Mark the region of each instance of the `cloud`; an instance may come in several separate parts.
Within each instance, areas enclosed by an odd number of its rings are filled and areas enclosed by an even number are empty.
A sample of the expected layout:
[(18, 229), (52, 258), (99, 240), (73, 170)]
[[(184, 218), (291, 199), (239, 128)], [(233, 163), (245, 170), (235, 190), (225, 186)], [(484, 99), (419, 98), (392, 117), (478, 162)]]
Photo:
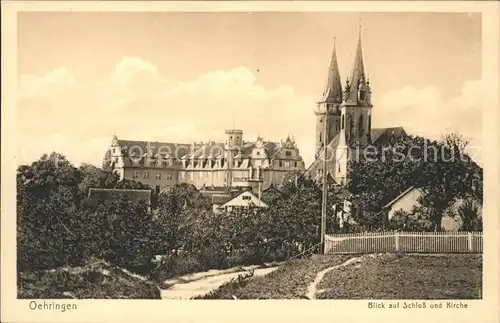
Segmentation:
[[(314, 104), (316, 97), (297, 95), (292, 85), (285, 85), (275, 88), (267, 88), (259, 84), (259, 79), (248, 68), (241, 66), (226, 70), (216, 70), (205, 73), (192, 80), (186, 81), (175, 80), (160, 74), (157, 65), (138, 57), (124, 57), (110, 72), (105, 79), (92, 82), (79, 80), (67, 68), (59, 68), (40, 76), (22, 75), (19, 80), (19, 103), (17, 125), (18, 133), (19, 163), (29, 163), (43, 154), (55, 150), (66, 155), (73, 163), (89, 162), (99, 165), (114, 132), (122, 139), (129, 139), (189, 143), (193, 141), (224, 140), (224, 129), (235, 127), (243, 129), (245, 140), (254, 140), (259, 135), (268, 140), (279, 141), (289, 135), (294, 135), (307, 165), (312, 161), (314, 154), (315, 127)], [(480, 144), (481, 122), (481, 84), (478, 80), (465, 83), (461, 93), (457, 98), (444, 99), (438, 88), (432, 87), (419, 88), (409, 87), (381, 95), (374, 93), (373, 123), (375, 127), (402, 125), (411, 132), (426, 136), (436, 137), (446, 131), (455, 130), (474, 138), (473, 144)]]
[[(257, 83), (258, 79), (245, 66), (207, 72), (190, 81), (172, 80), (159, 74), (157, 66), (138, 57), (124, 57), (105, 79), (89, 83), (75, 81), (75, 77), (66, 69), (62, 68), (40, 77), (26, 75), (21, 78), (18, 117), (19, 146), (33, 153), (22, 153), (29, 158), (36, 158), (52, 146), (76, 164), (83, 161), (99, 164), (114, 131), (122, 139), (170, 141), (183, 143), (224, 139), (224, 130), (234, 126), (244, 130), (244, 137), (248, 140), (254, 140), (259, 134), (268, 140), (278, 141), (293, 133), (298, 138), (309, 138), (311, 149), (303, 149), (306, 155), (312, 156), (314, 145), (313, 128), (314, 130), (313, 98), (297, 96), (292, 86), (281, 86), (270, 90)], [(34, 83), (43, 91), (33, 92)], [(60, 75), (59, 79), (48, 75)]]
[[(439, 139), (444, 133), (459, 132), (469, 141), (469, 150), (475, 154), (481, 150), (482, 124), (482, 105), (483, 89), (481, 80), (470, 80), (463, 85), (460, 95), (445, 100), (437, 87), (426, 87), (422, 88), (408, 87), (382, 95), (378, 98), (374, 97), (373, 120), (375, 127), (394, 126), (402, 126), (411, 133), (435, 139)], [(476, 156), (480, 163), (480, 154)]]

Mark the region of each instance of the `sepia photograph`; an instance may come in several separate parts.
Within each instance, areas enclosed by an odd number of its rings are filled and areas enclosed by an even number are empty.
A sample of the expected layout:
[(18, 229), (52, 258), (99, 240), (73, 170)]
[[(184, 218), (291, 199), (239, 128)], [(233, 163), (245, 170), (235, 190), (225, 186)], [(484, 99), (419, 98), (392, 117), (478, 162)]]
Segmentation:
[(471, 309), (471, 302), (485, 299), (484, 257), (489, 218), (496, 215), (483, 211), (486, 191), (483, 174), (487, 159), (484, 118), (485, 89), (492, 88), (484, 81), (484, 18), (481, 12), (409, 12), (234, 10), (222, 11), (124, 11), (20, 11), (16, 13), (16, 75), (12, 135), (15, 175), (15, 209), (7, 216), (17, 220), (10, 241), (15, 244), (16, 296), (32, 312), (76, 312), (81, 300), (163, 300), (166, 305), (177, 300), (341, 300), (364, 301), (363, 309)]

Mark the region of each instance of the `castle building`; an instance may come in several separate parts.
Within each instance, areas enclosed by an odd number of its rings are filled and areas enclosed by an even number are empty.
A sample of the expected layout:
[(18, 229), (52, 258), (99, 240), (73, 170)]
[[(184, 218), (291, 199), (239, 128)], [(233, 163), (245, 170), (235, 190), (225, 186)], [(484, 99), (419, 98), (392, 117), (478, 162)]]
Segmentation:
[(342, 89), (336, 54), (336, 47), (334, 43), (330, 65), (328, 70), (326, 84), (323, 92), (316, 104), (316, 145), (315, 159), (306, 172), (319, 181), (323, 178), (323, 170), (326, 166), (326, 177), (330, 183), (342, 186), (347, 183), (349, 176), (348, 161), (359, 150), (369, 145), (389, 140), (392, 136), (402, 136), (406, 134), (402, 127), (386, 128), (372, 128), (372, 111), (373, 107), (371, 99), (372, 93), (369, 80), (366, 76), (362, 53), (361, 32), (360, 32), (350, 78), (346, 79), (345, 85)]
[(232, 188), (236, 187), (249, 188), (254, 190), (265, 189), (273, 184), (279, 185), (290, 171), (305, 171), (305, 166), (294, 139), (289, 136), (280, 142), (265, 141), (259, 137), (254, 141), (244, 141), (243, 136), (243, 131), (239, 129), (229, 129), (225, 131), (226, 140), (221, 142), (212, 141), (188, 144), (161, 142), (154, 142), (123, 140), (119, 139), (114, 135), (110, 147), (106, 152), (103, 162), (103, 168), (111, 168), (119, 175), (120, 179), (128, 179), (135, 180), (148, 185), (157, 191), (166, 186), (182, 183), (189, 183), (194, 185), (198, 188), (209, 187)]

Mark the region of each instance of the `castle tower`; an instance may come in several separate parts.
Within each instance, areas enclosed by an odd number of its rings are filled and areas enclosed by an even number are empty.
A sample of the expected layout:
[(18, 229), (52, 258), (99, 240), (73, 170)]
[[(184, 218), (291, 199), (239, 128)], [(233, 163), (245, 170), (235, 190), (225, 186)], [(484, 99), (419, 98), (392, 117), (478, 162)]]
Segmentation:
[(365, 74), (362, 52), (361, 37), (361, 29), (360, 29), (354, 62), (350, 77), (346, 82), (340, 107), (340, 135), (339, 142), (335, 151), (335, 180), (339, 183), (346, 183), (348, 176), (348, 162), (351, 157), (352, 151), (350, 148), (361, 147), (371, 144), (371, 117), (372, 111), (370, 83)]
[(225, 153), (227, 157), (227, 161), (226, 182), (226, 187), (232, 187), (233, 177), (234, 158), (241, 150), (243, 143), (243, 131), (239, 129), (226, 129), (225, 132), (226, 136)]
[(336, 54), (335, 40), (330, 64), (327, 75), (327, 78), (324, 90), (321, 97), (316, 103), (317, 107), (315, 112), (316, 116), (316, 142), (315, 157), (317, 158), (320, 153), (323, 146), (328, 145), (339, 132), (340, 130), (340, 105), (342, 102), (342, 89)]

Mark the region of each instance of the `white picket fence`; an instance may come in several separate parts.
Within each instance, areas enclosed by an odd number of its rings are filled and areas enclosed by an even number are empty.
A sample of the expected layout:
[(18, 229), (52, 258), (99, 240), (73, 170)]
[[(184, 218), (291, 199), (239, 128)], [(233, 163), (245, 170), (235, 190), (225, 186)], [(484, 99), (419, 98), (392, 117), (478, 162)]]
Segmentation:
[(483, 253), (483, 232), (375, 232), (371, 233), (337, 234), (325, 236), (325, 254), (350, 253), (377, 253), (392, 252), (415, 253)]

